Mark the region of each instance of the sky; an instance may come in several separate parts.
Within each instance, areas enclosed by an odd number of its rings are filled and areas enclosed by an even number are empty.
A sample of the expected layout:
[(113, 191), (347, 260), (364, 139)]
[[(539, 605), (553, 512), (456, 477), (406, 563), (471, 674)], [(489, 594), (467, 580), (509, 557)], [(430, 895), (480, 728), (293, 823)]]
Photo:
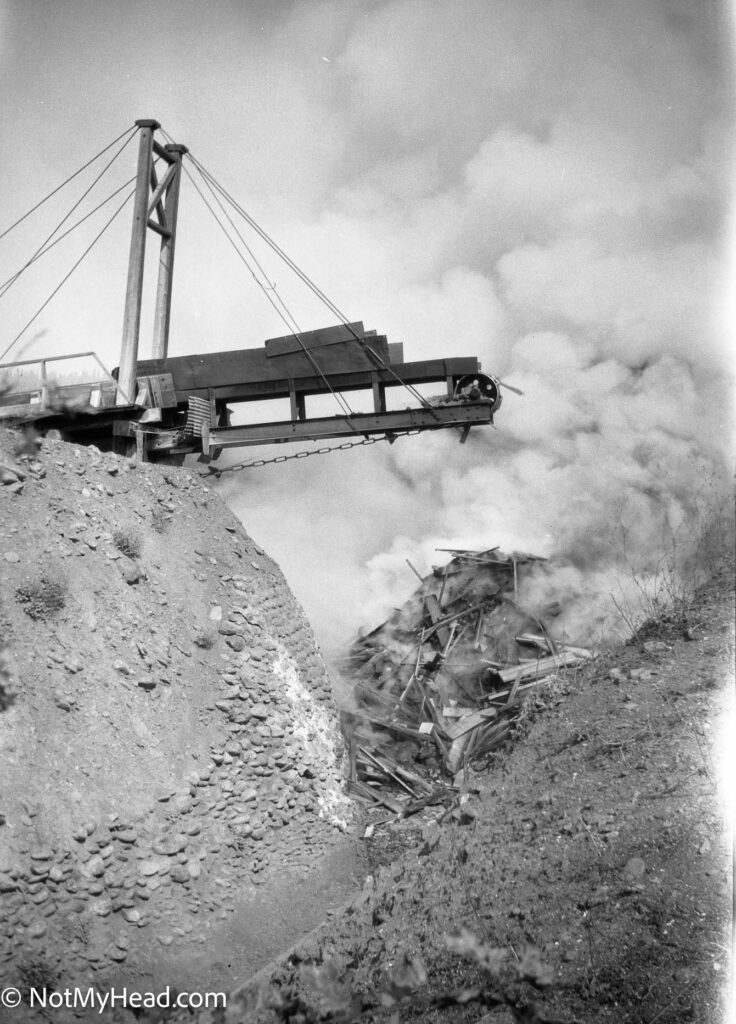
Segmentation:
[[(1, 231), (139, 118), (154, 117), (220, 181), (346, 314), (403, 345), (407, 359), (470, 354), (525, 394), (506, 393), (494, 429), (476, 429), (462, 447), (453, 431), (223, 476), (217, 486), (255, 538), (278, 560), (328, 651), (402, 602), (417, 581), (406, 559), (422, 573), (445, 560), (436, 548), (500, 546), (548, 555), (563, 567), (540, 582), (530, 601), (565, 600), (569, 634), (588, 640), (617, 626), (611, 594), (634, 601), (641, 581), (653, 581), (673, 550), (683, 574), (700, 567), (722, 490), (733, 478), (733, 371), (731, 327), (732, 10), (708, 0), (305, 0), (300, 2), (8, 0), (0, 3), (0, 149)], [(185, 177), (182, 188), (171, 333), (172, 355), (256, 346), (286, 330)], [(128, 205), (11, 350), (16, 359), (94, 349), (109, 368), (118, 362), (131, 212)], [(3, 295), (1, 351), (25, 326), (116, 208), (112, 202), (35, 264)], [(0, 242), (2, 282), (26, 262), (124, 140)], [(336, 322), (267, 250), (256, 249), (270, 277), (305, 331)], [(134, 174), (137, 141), (133, 138), (67, 226)], [(156, 238), (151, 235), (140, 356), (148, 356)], [(223, 465), (252, 454), (224, 455)]]

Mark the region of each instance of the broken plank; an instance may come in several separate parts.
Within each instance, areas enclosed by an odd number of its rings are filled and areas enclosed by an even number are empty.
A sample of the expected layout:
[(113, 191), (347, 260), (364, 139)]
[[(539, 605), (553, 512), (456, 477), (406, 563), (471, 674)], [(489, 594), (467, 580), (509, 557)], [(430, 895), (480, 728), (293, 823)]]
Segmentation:
[(498, 715), (496, 708), (484, 708), (462, 718), (452, 724), (443, 726), (443, 730), (446, 736), (453, 741), (464, 735), (468, 732)]
[(427, 612), (429, 615), (433, 626), (436, 626), (436, 632), (442, 648), (444, 649), (448, 642), (449, 636), (447, 628), (436, 625), (441, 619), (439, 602), (436, 596), (432, 594), (428, 594), (424, 601)]
[(428, 790), (432, 788), (420, 775), (400, 764), (393, 758), (383, 751), (381, 751), (380, 756), (376, 755), (380, 764), (385, 765), (386, 769), (391, 768), (394, 772), (421, 789)]
[(352, 781), (348, 783), (348, 792), (354, 793), (369, 799), (374, 803), (383, 805), (396, 814), (400, 814), (403, 809), (402, 805), (397, 801), (383, 793), (375, 791), (369, 786), (359, 781)]
[(550, 670), (561, 668), (578, 663), (582, 660), (580, 655), (569, 653), (564, 649), (559, 655), (550, 656), (522, 666), (516, 666), (501, 670), (499, 674), (503, 682), (509, 683), (549, 673)]
[(397, 773), (391, 770), (380, 758), (373, 754), (364, 747), (360, 747), (359, 751), (399, 785), (402, 789), (405, 789), (415, 800), (417, 795), (413, 788), (405, 781), (400, 778)]
[[(517, 686), (517, 695), (534, 687), (537, 687), (549, 682), (554, 678), (554, 673), (549, 673), (539, 678), (519, 685)], [(503, 700), (503, 698), (508, 698), (513, 689), (513, 685), (510, 689), (499, 691), (489, 694), (487, 698), (491, 703), (491, 705), (496, 705), (496, 702), (501, 701), (500, 707), (508, 706), (508, 700)]]
[(539, 649), (548, 653), (554, 653), (546, 637), (534, 634), (526, 633), (515, 636), (516, 643), (524, 644), (537, 647)]

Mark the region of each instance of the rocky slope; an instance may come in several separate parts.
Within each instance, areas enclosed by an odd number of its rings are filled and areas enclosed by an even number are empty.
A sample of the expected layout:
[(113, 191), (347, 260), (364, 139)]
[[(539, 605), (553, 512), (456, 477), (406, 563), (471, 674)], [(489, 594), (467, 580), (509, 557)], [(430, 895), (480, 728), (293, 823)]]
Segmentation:
[[(6, 675), (0, 685), (0, 982), (9, 985), (124, 984), (138, 990), (195, 976), (199, 983), (233, 980), (294, 940), (293, 917), (275, 936), (263, 923), (263, 892), (277, 891), (283, 905), (315, 871), (334, 875), (337, 894), (355, 866), (342, 834), (351, 811), (341, 792), (339, 739), (327, 675), (308, 624), (277, 568), (206, 485), (187, 470), (151, 466), (52, 439), (18, 454), (15, 438), (3, 433), (0, 451), (4, 483), (0, 488), (0, 556)], [(306, 908), (301, 926), (317, 924), (316, 908)]]
[[(720, 1024), (726, 1020), (732, 945), (732, 812), (721, 757), (733, 740), (724, 730), (729, 717), (733, 723), (734, 571), (732, 560), (676, 616), (649, 622), (629, 643), (612, 648), (581, 669), (566, 672), (527, 703), (516, 736), (479, 771), (469, 773), (453, 807), (428, 809), (414, 818), (386, 821), (386, 811), (370, 811), (376, 825), (365, 839), (374, 867), (359, 897), (273, 969), (229, 996), (226, 1024), (395, 1022), (512, 1024)], [(198, 1016), (199, 1024), (223, 1020), (207, 1010)]]

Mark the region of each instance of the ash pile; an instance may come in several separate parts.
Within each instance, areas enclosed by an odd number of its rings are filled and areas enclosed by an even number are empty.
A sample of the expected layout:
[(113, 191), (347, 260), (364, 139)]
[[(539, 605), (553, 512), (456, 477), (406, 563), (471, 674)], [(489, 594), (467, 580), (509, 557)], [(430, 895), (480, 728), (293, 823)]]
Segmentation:
[(540, 570), (546, 559), (520, 552), (505, 553), (494, 547), (484, 551), (450, 550), (451, 560), (422, 579), (419, 589), (379, 627), (355, 640), (345, 660), (344, 674), (352, 687), (355, 708), (342, 714), (343, 729), (350, 750), (348, 791), (397, 814), (409, 814), (441, 798), (458, 785), (467, 765), (481, 760), (502, 745), (517, 723), (525, 696), (591, 656), (591, 651), (556, 640), (545, 623), (518, 603), (518, 595), (529, 575)]

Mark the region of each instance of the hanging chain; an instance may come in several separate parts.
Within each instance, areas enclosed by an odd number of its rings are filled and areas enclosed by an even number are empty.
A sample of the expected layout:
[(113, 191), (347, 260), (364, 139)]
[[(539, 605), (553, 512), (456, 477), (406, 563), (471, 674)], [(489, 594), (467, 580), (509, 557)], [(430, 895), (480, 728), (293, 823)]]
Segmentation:
[(335, 446), (302, 451), (289, 455), (282, 455), (269, 459), (258, 459), (247, 462), (242, 462), (220, 468), (210, 466), (200, 476), (213, 475), (218, 477), (224, 473), (241, 471), (246, 469), (257, 468), (272, 464), (277, 464), (296, 459), (303, 459), (311, 456), (329, 454), (333, 452), (348, 450), (356, 447), (373, 445), (380, 442), (389, 441), (399, 436), (412, 436), (422, 432), (418, 430), (410, 430), (399, 433), (393, 433), (391, 437), (385, 435), (377, 437), (365, 438), (359, 441), (345, 442)]

